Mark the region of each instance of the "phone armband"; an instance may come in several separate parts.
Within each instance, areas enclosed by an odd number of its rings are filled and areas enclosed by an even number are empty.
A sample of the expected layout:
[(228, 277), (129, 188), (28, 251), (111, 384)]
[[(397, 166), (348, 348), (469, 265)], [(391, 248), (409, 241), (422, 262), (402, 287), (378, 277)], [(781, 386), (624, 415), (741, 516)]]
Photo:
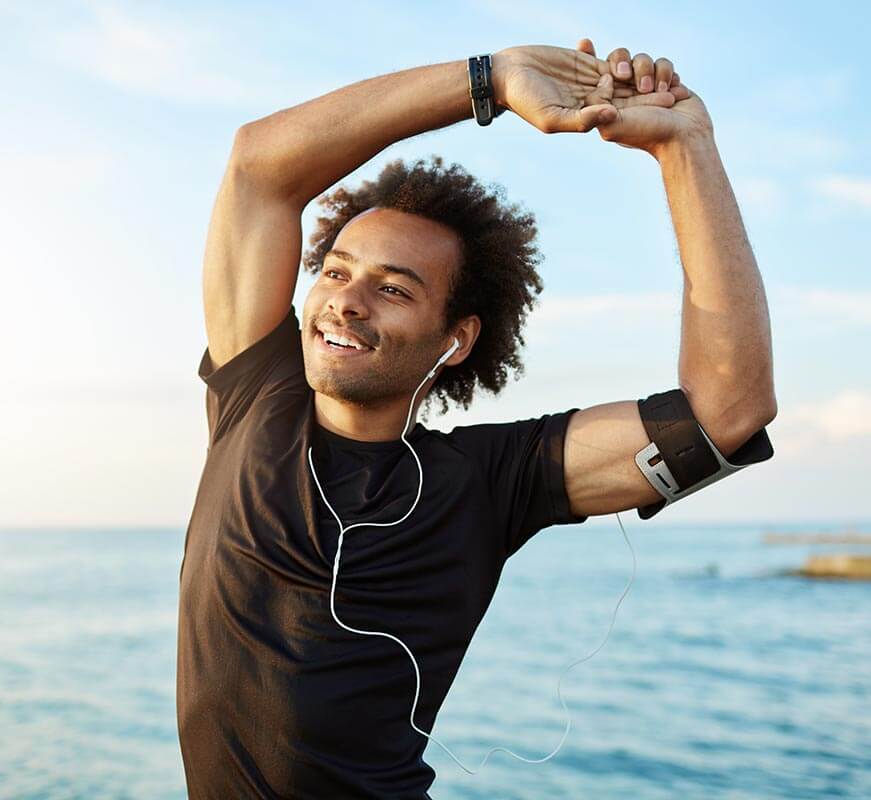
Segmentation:
[(745, 467), (772, 458), (774, 450), (764, 427), (755, 433), (727, 459), (719, 452), (696, 419), (684, 392), (680, 388), (651, 395), (638, 403), (639, 413), (651, 443), (636, 454), (635, 459), (637, 465), (648, 481), (664, 499), (638, 508), (640, 519), (649, 519), (665, 507)]

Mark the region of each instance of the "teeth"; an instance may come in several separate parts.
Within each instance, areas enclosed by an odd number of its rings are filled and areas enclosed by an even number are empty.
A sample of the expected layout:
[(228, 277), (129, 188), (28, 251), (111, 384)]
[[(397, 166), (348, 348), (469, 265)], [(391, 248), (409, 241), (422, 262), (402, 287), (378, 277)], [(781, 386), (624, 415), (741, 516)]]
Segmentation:
[(366, 350), (370, 348), (356, 343), (344, 337), (327, 332), (323, 332), (324, 341), (335, 343), (346, 346), (351, 346), (358, 350)]

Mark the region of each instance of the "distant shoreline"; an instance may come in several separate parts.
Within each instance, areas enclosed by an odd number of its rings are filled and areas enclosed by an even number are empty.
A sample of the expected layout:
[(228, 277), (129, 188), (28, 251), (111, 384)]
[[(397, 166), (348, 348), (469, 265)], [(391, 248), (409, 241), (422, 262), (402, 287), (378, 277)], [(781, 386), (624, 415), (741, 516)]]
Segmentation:
[(763, 537), (763, 544), (802, 544), (813, 543), (836, 544), (871, 544), (871, 533), (843, 532), (841, 533), (766, 533)]

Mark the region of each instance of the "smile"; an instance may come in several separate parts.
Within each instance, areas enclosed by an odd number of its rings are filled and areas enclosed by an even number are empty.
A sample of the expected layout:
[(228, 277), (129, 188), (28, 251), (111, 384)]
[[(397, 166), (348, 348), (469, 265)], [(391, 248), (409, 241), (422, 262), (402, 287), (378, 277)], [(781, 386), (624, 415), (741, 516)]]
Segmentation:
[(372, 348), (367, 348), (360, 350), (352, 346), (346, 346), (327, 343), (322, 332), (318, 331), (316, 337), (318, 349), (340, 357), (360, 357), (372, 352)]

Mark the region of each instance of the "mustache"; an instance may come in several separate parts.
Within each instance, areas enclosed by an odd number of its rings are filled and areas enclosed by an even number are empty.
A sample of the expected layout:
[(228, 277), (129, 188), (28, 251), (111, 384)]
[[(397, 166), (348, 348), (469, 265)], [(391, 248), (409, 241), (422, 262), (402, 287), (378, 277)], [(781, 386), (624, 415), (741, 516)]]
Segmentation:
[(316, 334), (322, 323), (341, 335), (347, 333), (361, 341), (368, 346), (373, 348), (377, 347), (377, 341), (378, 337), (371, 332), (359, 326), (355, 325), (342, 324), (329, 318), (324, 317), (317, 320), (314, 324), (314, 333)]

